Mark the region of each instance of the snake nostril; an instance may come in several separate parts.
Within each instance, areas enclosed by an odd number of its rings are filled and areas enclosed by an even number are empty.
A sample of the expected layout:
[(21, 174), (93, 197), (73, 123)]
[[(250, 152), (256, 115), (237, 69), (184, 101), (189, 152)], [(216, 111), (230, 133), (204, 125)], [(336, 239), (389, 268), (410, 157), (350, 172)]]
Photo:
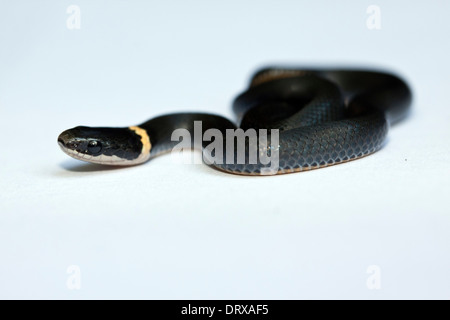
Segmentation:
[(58, 143), (64, 146), (65, 146), (64, 140), (60, 138), (58, 138)]

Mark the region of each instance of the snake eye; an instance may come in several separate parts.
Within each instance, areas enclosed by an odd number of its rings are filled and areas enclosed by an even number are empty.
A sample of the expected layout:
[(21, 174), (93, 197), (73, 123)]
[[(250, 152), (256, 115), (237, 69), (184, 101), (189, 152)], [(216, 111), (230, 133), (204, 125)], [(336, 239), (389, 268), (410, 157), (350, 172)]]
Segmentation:
[(88, 148), (89, 153), (94, 154), (96, 154), (100, 152), (102, 148), (102, 146), (100, 142), (96, 140), (92, 140), (88, 142), (87, 150)]

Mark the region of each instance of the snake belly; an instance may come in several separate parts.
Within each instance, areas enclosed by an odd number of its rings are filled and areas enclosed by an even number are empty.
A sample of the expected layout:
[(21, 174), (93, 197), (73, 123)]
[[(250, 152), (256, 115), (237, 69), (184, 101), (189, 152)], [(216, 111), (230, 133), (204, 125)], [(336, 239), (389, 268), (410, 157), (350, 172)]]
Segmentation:
[[(207, 149), (209, 141), (195, 139), (195, 135), (205, 136), (209, 129), (219, 130), (226, 137), (227, 132), (239, 129), (272, 132), (276, 129), (277, 137), (276, 145), (272, 143), (271, 134), (263, 141), (258, 135), (257, 152), (258, 156), (256, 161), (250, 157), (250, 145), (246, 142), (244, 157), (239, 158), (237, 143), (230, 152), (222, 143), (223, 161), (207, 162), (210, 166), (225, 172), (246, 175), (264, 175), (271, 164), (263, 163), (259, 155), (271, 156), (276, 153), (277, 157), (276, 167), (271, 169), (271, 174), (291, 173), (325, 167), (364, 157), (380, 149), (385, 141), (389, 126), (403, 119), (408, 113), (412, 97), (409, 87), (400, 77), (386, 72), (359, 70), (331, 69), (265, 68), (255, 73), (247, 90), (235, 98), (232, 106), (239, 126), (222, 116), (204, 113), (177, 113), (160, 116), (136, 126), (120, 128), (96, 127), (77, 127), (65, 131), (59, 135), (58, 142), (63, 151), (74, 158), (90, 162), (111, 165), (133, 165), (143, 163), (152, 158), (173, 149), (180, 142), (172, 138), (176, 129), (183, 129), (190, 134), (192, 147)], [(201, 123), (201, 132), (196, 132), (195, 123)]]

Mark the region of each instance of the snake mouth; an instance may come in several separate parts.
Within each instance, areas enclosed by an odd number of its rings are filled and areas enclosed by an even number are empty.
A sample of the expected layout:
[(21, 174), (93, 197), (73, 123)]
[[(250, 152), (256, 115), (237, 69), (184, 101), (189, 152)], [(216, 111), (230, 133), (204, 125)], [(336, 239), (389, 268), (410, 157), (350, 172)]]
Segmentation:
[(72, 149), (78, 144), (76, 141), (74, 142), (70, 140), (64, 139), (65, 137), (64, 133), (63, 133), (58, 137), (57, 142), (62, 151), (73, 158), (79, 160), (91, 162), (91, 160), (93, 156), (89, 154), (86, 154), (75, 149)]
[(119, 166), (127, 166), (135, 164), (131, 161), (114, 156), (107, 156), (103, 155), (95, 156), (85, 153), (80, 152), (76, 150), (69, 148), (70, 143), (66, 143), (63, 138), (58, 138), (57, 142), (62, 151), (66, 154), (75, 159), (91, 163), (106, 165)]
[(80, 142), (76, 140), (71, 136), (69, 132), (65, 131), (58, 136), (57, 142), (62, 151), (68, 155), (78, 160), (89, 161), (93, 158), (93, 156), (89, 154), (81, 152), (78, 149), (77, 151), (79, 144), (80, 146)]
[(64, 142), (63, 140), (58, 139), (58, 144), (63, 152), (75, 159), (89, 162), (93, 162), (92, 161), (93, 156), (88, 154), (84, 154), (75, 150), (73, 150), (67, 147)]

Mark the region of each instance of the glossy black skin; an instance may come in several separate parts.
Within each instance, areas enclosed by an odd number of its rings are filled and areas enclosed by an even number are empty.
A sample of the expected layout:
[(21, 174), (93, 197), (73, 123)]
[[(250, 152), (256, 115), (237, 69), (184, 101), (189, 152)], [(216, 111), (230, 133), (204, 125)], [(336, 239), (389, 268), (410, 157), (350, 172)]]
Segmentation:
[[(239, 127), (244, 128), (279, 129), (279, 146), (268, 145), (262, 152), (269, 152), (275, 148), (279, 151), (279, 166), (276, 173), (287, 173), (323, 167), (362, 157), (378, 150), (382, 147), (390, 125), (403, 119), (408, 113), (412, 97), (410, 89), (402, 79), (390, 73), (376, 71), (352, 70), (277, 68), (266, 68), (259, 71), (252, 77), (249, 88), (234, 100), (233, 109), (237, 116)], [(174, 129), (186, 128), (194, 140), (194, 121), (202, 121), (202, 135), (209, 128), (219, 129), (225, 135), (226, 129), (236, 129), (237, 125), (220, 116), (202, 113), (179, 113), (156, 117), (138, 126), (147, 131), (152, 146), (150, 155), (154, 156), (171, 150), (179, 141), (170, 141)], [(62, 133), (64, 143), (68, 146), (68, 138), (82, 140), (81, 150), (88, 150), (87, 144), (90, 139), (98, 140), (102, 145), (102, 152), (132, 159), (136, 159), (143, 147), (136, 134), (125, 128), (98, 128), (78, 127)], [(237, 163), (235, 153), (232, 160), (233, 164), (211, 164), (215, 168), (232, 173), (258, 175), (267, 166), (260, 163), (250, 164), (247, 157), (244, 163)], [(202, 148), (211, 142), (203, 142)]]
[(181, 128), (186, 129), (190, 132), (192, 146), (199, 149), (211, 142), (202, 143), (199, 145), (194, 145), (194, 121), (202, 121), (202, 126), (201, 137), (206, 130), (214, 128), (220, 130), (225, 135), (227, 129), (236, 129), (236, 125), (227, 119), (217, 115), (202, 113), (176, 113), (160, 116), (152, 119), (138, 126), (147, 130), (152, 146), (150, 155), (153, 157), (171, 150), (180, 141), (172, 141), (171, 139), (173, 131)]
[[(265, 68), (253, 75), (249, 89), (237, 97), (233, 104), (233, 110), (236, 114), (241, 128), (280, 129), (279, 162), (278, 174), (312, 169), (340, 163), (370, 154), (381, 148), (387, 134), (389, 125), (399, 121), (407, 115), (412, 97), (410, 89), (402, 79), (390, 73), (371, 71), (347, 70), (320, 70)], [(225, 134), (225, 129), (235, 129), (236, 125), (221, 116), (196, 113), (183, 113), (158, 117), (140, 125), (149, 132), (153, 147), (152, 156), (172, 149), (178, 142), (170, 141), (171, 133), (178, 128), (188, 128), (193, 138), (193, 121), (203, 121), (203, 132), (210, 128), (219, 128)], [(268, 167), (261, 164), (239, 163), (234, 159), (233, 164), (212, 164), (217, 168), (231, 173), (248, 174), (260, 174), (261, 168)], [(203, 147), (209, 143), (204, 141)]]
[(131, 160), (135, 159), (141, 154), (142, 148), (142, 144), (140, 136), (128, 128), (120, 128), (98, 127), (95, 128), (82, 126), (80, 126), (64, 131), (58, 138), (58, 142), (63, 144), (64, 147), (74, 150), (82, 154), (87, 154), (96, 157), (101, 155), (110, 156), (116, 156), (123, 159)]

